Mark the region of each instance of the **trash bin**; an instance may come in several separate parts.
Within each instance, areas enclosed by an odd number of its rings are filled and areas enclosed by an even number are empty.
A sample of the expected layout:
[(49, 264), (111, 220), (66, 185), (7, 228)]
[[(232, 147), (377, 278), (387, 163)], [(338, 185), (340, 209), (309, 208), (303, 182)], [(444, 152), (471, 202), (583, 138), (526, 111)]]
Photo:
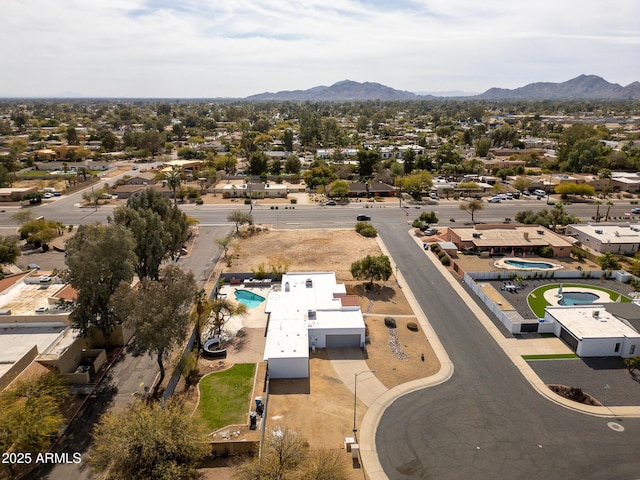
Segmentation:
[(264, 405), (265, 404), (261, 403), (256, 407), (257, 416), (258, 414), (261, 418), (263, 416), (264, 410)]
[(251, 412), (250, 415), (250, 424), (249, 429), (252, 430), (256, 430), (257, 422), (257, 416), (256, 412)]

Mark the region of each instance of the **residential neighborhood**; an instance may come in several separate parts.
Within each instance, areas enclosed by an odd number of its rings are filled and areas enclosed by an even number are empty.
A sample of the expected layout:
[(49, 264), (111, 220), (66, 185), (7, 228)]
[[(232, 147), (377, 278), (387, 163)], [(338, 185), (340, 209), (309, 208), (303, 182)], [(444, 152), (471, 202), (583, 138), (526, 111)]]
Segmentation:
[[(83, 462), (113, 448), (110, 424), (129, 433), (127, 413), (146, 406), (172, 404), (157, 415), (174, 414), (186, 428), (203, 433), (188, 465), (207, 478), (232, 478), (228, 459), (246, 459), (247, 469), (270, 429), (313, 430), (312, 451), (335, 452), (344, 478), (376, 478), (384, 459), (375, 430), (400, 414), (403, 395), (449, 380), (454, 367), (438, 337), (464, 339), (468, 328), (489, 336), (477, 348), (508, 355), (496, 368), (518, 365), (510, 381), (526, 381), (529, 394), (572, 410), (620, 421), (640, 415), (636, 386), (640, 339), (640, 212), (640, 113), (635, 102), (596, 102), (587, 110), (581, 102), (536, 103), (427, 101), (299, 104), (256, 102), (86, 100), (75, 102), (18, 99), (0, 101), (0, 206), (2, 218), (0, 300), (0, 406), (16, 406), (5, 410), (7, 450), (20, 447), (61, 453), (80, 427), (92, 433), (78, 449)], [(21, 443), (17, 395), (38, 380), (49, 386), (56, 411), (42, 413), (53, 420), (36, 444)], [(61, 478), (54, 465), (12, 466), (6, 478)], [(586, 373), (568, 374), (567, 358)], [(119, 368), (136, 370), (136, 376), (115, 375)], [(565, 391), (586, 393), (579, 403)], [(598, 391), (606, 372), (607, 394)], [(215, 396), (229, 394), (232, 407)], [(593, 362), (606, 363), (607, 368), (590, 369)]]

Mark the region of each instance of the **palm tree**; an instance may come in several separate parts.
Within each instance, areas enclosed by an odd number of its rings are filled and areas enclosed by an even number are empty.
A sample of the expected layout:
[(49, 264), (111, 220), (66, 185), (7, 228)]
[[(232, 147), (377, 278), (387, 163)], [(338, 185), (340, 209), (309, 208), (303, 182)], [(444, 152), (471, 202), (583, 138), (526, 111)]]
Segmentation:
[(564, 212), (564, 208), (562, 203), (558, 203), (554, 206), (553, 213), (553, 230), (555, 233), (557, 225), (560, 221)]
[(218, 337), (221, 335), (223, 327), (232, 316), (244, 316), (247, 312), (247, 308), (244, 304), (234, 302), (225, 297), (217, 297), (211, 300), (211, 316), (213, 323), (212, 327), (210, 331), (214, 337)]
[(202, 338), (201, 340), (202, 332), (203, 320), (207, 318), (212, 308), (211, 301), (208, 300), (204, 289), (199, 289), (195, 295), (195, 310), (196, 316), (195, 320), (196, 336), (196, 356), (200, 354), (202, 347)]
[(181, 176), (181, 171), (180, 167), (174, 165), (170, 172), (165, 173), (165, 176), (167, 184), (172, 191), (174, 200), (174, 205), (177, 205), (177, 200), (176, 191), (180, 188), (182, 179)]
[(606, 223), (609, 219), (609, 215), (611, 207), (612, 206), (614, 205), (612, 201), (609, 201), (606, 203), (608, 207), (606, 213), (605, 217), (605, 221)]
[(596, 199), (595, 203), (597, 207), (595, 218), (596, 223), (598, 223), (600, 220), (600, 206), (602, 203), (601, 201), (597, 200)]

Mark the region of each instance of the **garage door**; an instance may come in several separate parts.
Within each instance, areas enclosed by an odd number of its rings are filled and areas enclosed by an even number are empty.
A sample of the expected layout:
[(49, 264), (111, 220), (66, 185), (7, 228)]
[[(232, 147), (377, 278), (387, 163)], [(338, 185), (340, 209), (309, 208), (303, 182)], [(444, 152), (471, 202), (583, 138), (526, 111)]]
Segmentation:
[(563, 327), (562, 326), (560, 333), (560, 338), (569, 346), (575, 351), (577, 351), (578, 345), (578, 339), (577, 339), (568, 331)]
[(326, 345), (328, 348), (335, 347), (360, 347), (360, 338), (361, 338), (359, 334), (350, 334), (348, 335), (326, 335)]

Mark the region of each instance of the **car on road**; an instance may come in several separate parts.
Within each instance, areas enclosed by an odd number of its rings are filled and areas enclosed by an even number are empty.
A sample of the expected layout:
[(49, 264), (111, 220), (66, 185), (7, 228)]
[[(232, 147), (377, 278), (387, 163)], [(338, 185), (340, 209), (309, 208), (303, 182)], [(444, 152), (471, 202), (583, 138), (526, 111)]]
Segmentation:
[(362, 214), (357, 216), (357, 221), (370, 221), (371, 219), (371, 217), (367, 215)]
[(632, 208), (631, 211), (632, 214), (640, 214), (640, 208), (636, 207), (637, 208)]
[(501, 199), (499, 197), (495, 196), (494, 197), (490, 197), (486, 200), (490, 203), (500, 203), (501, 201)]
[(325, 204), (325, 205), (330, 206), (336, 206), (337, 204), (338, 203), (332, 200), (331, 201), (327, 201)]

